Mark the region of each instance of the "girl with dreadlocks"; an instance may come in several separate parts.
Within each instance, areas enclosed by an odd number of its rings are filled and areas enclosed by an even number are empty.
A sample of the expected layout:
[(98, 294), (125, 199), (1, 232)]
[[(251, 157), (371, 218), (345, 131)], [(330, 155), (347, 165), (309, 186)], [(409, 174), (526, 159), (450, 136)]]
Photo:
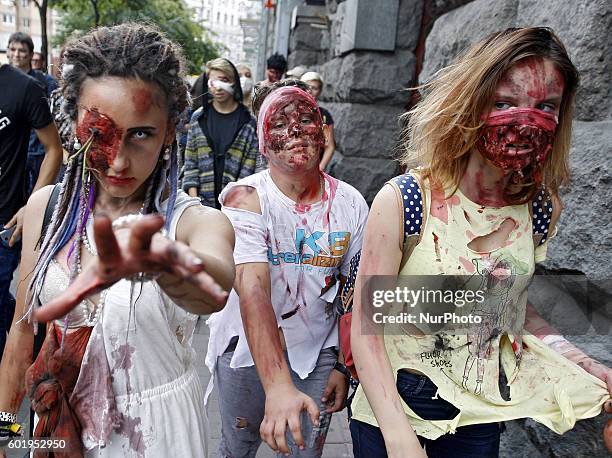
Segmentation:
[(64, 109), (76, 125), (70, 159), (48, 227), (40, 231), (52, 190), (48, 187), (32, 195), (27, 207), (23, 251), (16, 317), (27, 315), (31, 321), (51, 321), (38, 359), (31, 366), (33, 328), (23, 319), (14, 325), (0, 369), (0, 420), (12, 424), (26, 390), (39, 419), (34, 436), (66, 440), (66, 456), (202, 456), (206, 445), (202, 390), (194, 365), (195, 358), (190, 342), (198, 314), (211, 313), (222, 308), (234, 278), (233, 252), (234, 234), (230, 223), (219, 211), (202, 207), (198, 201), (177, 190), (177, 154), (174, 139), (176, 119), (188, 103), (187, 88), (182, 77), (182, 57), (179, 49), (154, 28), (134, 23), (95, 30), (66, 47), (63, 74)]
[[(561, 211), (557, 189), (567, 181), (573, 104), (579, 75), (560, 40), (547, 28), (522, 28), (496, 33), (473, 46), (452, 65), (440, 71), (427, 87), (423, 100), (410, 112), (404, 163), (418, 159), (421, 167), (390, 181), (376, 196), (367, 222), (353, 308), (351, 348), (361, 384), (353, 398), (351, 428), (355, 457), (485, 457), (499, 456), (500, 422), (518, 418), (532, 418), (560, 434), (572, 428), (577, 420), (596, 416), (604, 406), (612, 412), (612, 370), (584, 354), (548, 325), (527, 302), (527, 290), (537, 262), (543, 261)], [(399, 277), (402, 283), (415, 281), (411, 290), (424, 294), (385, 309), (370, 292), (379, 293), (381, 284), (372, 283), (373, 276)], [(445, 292), (445, 301), (428, 298), (437, 292)], [(383, 310), (392, 312), (386, 324), (380, 317)]]

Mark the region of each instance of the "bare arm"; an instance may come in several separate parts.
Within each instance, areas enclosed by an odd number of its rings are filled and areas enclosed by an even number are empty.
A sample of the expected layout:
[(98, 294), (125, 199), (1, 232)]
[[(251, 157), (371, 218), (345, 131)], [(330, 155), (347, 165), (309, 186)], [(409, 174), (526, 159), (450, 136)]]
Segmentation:
[(32, 362), (33, 340), (33, 334), (32, 325), (25, 320), (18, 323), (19, 319), (24, 315), (26, 309), (26, 291), (39, 253), (34, 248), (40, 235), (43, 215), (51, 192), (51, 187), (42, 189), (31, 196), (25, 208), (25, 216), (28, 222), (23, 231), (23, 245), (16, 299), (16, 307), (13, 321), (0, 366), (0, 411), (16, 413), (19, 409), (25, 393), (25, 372)]
[[(198, 216), (193, 214), (195, 230), (190, 225), (190, 217), (178, 234), (184, 240), (170, 240), (159, 233), (164, 223), (163, 217), (159, 215), (144, 215), (127, 227), (113, 230), (111, 220), (105, 216), (94, 217), (94, 234), (98, 255), (89, 263), (64, 292), (33, 312), (38, 321), (49, 321), (63, 316), (87, 297), (112, 285), (123, 278), (131, 278), (142, 273), (160, 273), (159, 283), (178, 304), (191, 313), (202, 314), (222, 308), (227, 300), (228, 294), (225, 288), (230, 289), (233, 278), (233, 265), (232, 261), (233, 233), (226, 218), (216, 211), (211, 214)], [(218, 232), (210, 237), (198, 235), (207, 226)], [(181, 235), (181, 231), (189, 233)], [(194, 249), (187, 244), (193, 244)]]
[[(234, 281), (235, 272), (233, 259), (234, 239), (234, 232), (232, 226), (227, 217), (217, 210), (198, 205), (187, 208), (178, 223), (176, 239), (189, 247), (201, 260), (207, 273), (226, 291), (230, 290)], [(218, 302), (200, 289), (197, 284), (186, 281), (181, 277), (169, 274), (163, 274), (157, 281), (164, 291), (180, 306), (190, 312), (197, 314), (207, 314), (215, 312), (222, 308)]]
[(324, 130), (326, 141), (324, 152), (319, 167), (321, 171), (324, 171), (327, 167), (331, 160), (335, 151), (335, 144), (334, 129), (333, 125), (326, 125)]
[[(265, 416), (260, 429), (262, 437), (272, 449), (285, 453), (289, 452), (285, 439), (287, 423), (297, 445), (304, 445), (304, 440), (301, 434), (299, 417), (302, 410), (308, 410), (314, 423), (318, 422), (319, 409), (312, 399), (294, 387), (281, 344), (278, 326), (271, 299), (270, 271), (267, 262), (252, 262), (238, 265), (234, 287), (240, 298), (240, 310), (245, 333), (254, 362), (266, 395)], [(236, 187), (225, 197), (224, 206), (261, 214), (258, 194), (243, 187)]]
[(394, 190), (389, 186), (384, 186), (374, 200), (366, 226), (358, 277), (356, 281), (351, 330), (351, 346), (356, 368), (368, 401), (375, 415), (383, 435), (389, 457), (425, 456), (423, 451), (402, 407), (381, 330), (362, 333), (362, 326), (372, 326), (371, 305), (363, 302), (362, 291), (364, 284), (364, 277), (374, 275), (391, 275), (395, 277), (398, 273), (402, 254), (401, 247), (402, 235), (400, 230), (401, 224), (400, 218), (401, 212)]
[[(52, 121), (48, 126), (36, 130), (36, 133), (45, 150), (45, 155), (41, 167), (37, 181), (33, 189), (33, 193), (47, 185), (53, 184), (59, 170), (62, 160), (62, 148), (60, 138), (55, 124)], [(17, 226), (9, 242), (10, 246), (14, 245), (21, 235), (23, 226), (25, 206), (17, 212), (5, 226), (8, 227)]]

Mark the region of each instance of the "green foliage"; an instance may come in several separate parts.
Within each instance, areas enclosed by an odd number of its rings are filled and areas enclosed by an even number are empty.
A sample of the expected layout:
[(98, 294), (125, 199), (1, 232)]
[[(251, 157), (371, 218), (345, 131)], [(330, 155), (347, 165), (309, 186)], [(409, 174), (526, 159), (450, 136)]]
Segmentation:
[(54, 45), (61, 46), (70, 37), (82, 35), (97, 25), (106, 26), (117, 24), (128, 21), (146, 22), (155, 24), (166, 33), (168, 37), (182, 46), (188, 63), (188, 71), (193, 74), (200, 73), (206, 61), (218, 56), (222, 48), (219, 44), (213, 42), (205, 29), (191, 18), (191, 12), (182, 0), (50, 0), (49, 6), (61, 12), (58, 28), (54, 40)]

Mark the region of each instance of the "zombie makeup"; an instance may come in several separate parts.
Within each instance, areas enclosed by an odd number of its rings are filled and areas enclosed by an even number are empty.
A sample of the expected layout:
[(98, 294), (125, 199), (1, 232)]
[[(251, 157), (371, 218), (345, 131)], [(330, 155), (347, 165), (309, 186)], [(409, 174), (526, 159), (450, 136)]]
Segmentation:
[(208, 83), (209, 90), (218, 89), (222, 90), (232, 95), (234, 94), (234, 89), (233, 84), (226, 82), (218, 80), (209, 80)]
[(478, 151), (496, 166), (507, 171), (521, 172), (525, 167), (532, 165), (537, 168), (542, 167), (548, 155), (551, 151), (558, 121), (556, 116), (538, 109), (528, 108), (512, 108), (492, 112), (486, 120), (476, 144)]
[(92, 108), (80, 107), (85, 110), (85, 114), (83, 118), (79, 123), (76, 130), (76, 135), (80, 143), (84, 145), (89, 142), (91, 145), (87, 151), (87, 166), (101, 172), (105, 172), (113, 162), (120, 148), (123, 135), (123, 130), (117, 126), (111, 118), (99, 112), (97, 108)]
[(265, 98), (260, 110), (258, 120), (258, 131), (259, 147), (261, 152), (268, 155), (272, 152), (284, 150), (291, 143), (291, 149), (306, 148), (313, 145), (318, 153), (324, 147), (325, 142), (322, 119), (315, 99), (308, 93), (296, 87), (289, 86), (276, 89)]

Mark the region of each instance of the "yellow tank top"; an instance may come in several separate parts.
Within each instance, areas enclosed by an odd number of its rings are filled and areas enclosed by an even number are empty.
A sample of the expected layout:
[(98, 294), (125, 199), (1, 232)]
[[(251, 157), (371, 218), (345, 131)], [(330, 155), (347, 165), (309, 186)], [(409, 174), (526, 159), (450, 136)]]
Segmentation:
[[(483, 291), (483, 300), (454, 309), (458, 316), (472, 317), (472, 323), (464, 325), (461, 331), (444, 329), (436, 331), (418, 324), (424, 335), (416, 335), (400, 325), (386, 324), (384, 328), (385, 347), (395, 376), (400, 369), (416, 370), (428, 376), (438, 388), (438, 395), (458, 408), (461, 412), (451, 420), (422, 420), (402, 401), (405, 412), (418, 435), (432, 440), (461, 426), (530, 417), (560, 434), (572, 428), (576, 420), (593, 417), (601, 412), (602, 405), (609, 397), (605, 384), (551, 349), (539, 339), (523, 330), (527, 300), (527, 289), (534, 270), (535, 261), (543, 261), (546, 244), (534, 250), (531, 217), (528, 204), (496, 208), (484, 207), (471, 201), (458, 190), (451, 196), (447, 197), (430, 189), (427, 183), (423, 183), (425, 217), (420, 240), (398, 275), (404, 277), (444, 275), (470, 279), (465, 288)], [(475, 251), (472, 241), (496, 231), (505, 220), (512, 221), (514, 227), (504, 241), (486, 252)], [(353, 418), (377, 426), (376, 420), (361, 385), (352, 401)], [(437, 305), (422, 302), (411, 310), (434, 317)], [(506, 374), (510, 395), (504, 399), (499, 388), (500, 369)]]

